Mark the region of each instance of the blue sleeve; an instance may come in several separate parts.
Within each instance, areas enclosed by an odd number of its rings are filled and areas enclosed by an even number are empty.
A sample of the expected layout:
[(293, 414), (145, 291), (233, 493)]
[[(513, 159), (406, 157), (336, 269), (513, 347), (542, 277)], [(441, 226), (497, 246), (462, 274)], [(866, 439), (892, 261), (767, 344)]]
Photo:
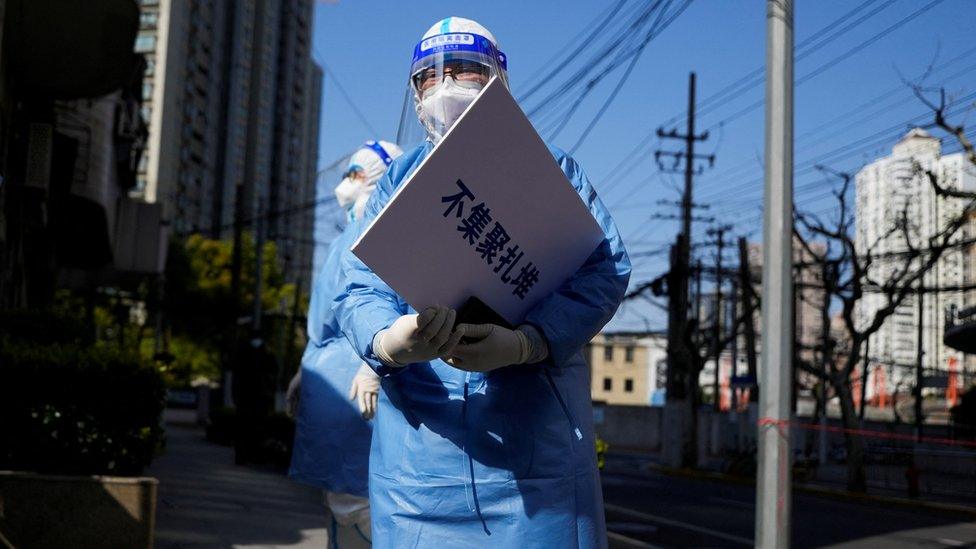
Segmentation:
[(544, 334), (549, 346), (549, 355), (555, 365), (563, 364), (595, 336), (612, 317), (622, 300), (630, 278), (631, 264), (615, 224), (582, 170), (573, 159), (557, 153), (557, 160), (605, 234), (605, 238), (575, 274), (557, 290), (534, 306), (526, 317), (525, 322), (538, 328)]
[[(407, 312), (405, 304), (396, 293), (347, 248), (343, 251), (340, 263), (342, 276), (341, 288), (332, 304), (341, 330), (361, 358), (380, 375), (388, 374), (392, 369), (379, 361), (373, 350), (372, 342), (376, 333), (387, 328), (399, 317)], [(389, 171), (378, 181), (374, 192), (367, 204), (363, 219), (357, 222), (357, 236), (367, 227), (383, 208), (392, 194), (393, 185)]]

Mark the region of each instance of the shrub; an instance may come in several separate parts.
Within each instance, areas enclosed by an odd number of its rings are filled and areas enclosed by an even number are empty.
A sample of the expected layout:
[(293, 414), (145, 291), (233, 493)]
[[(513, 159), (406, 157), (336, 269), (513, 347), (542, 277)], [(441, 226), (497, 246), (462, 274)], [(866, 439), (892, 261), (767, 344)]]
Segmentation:
[(91, 339), (91, 330), (87, 329), (83, 321), (70, 315), (48, 310), (1, 310), (0, 315), (0, 334), (12, 340), (25, 342), (29, 341), (41, 345), (46, 345), (54, 343), (67, 343), (82, 344), (86, 341)]
[(149, 464), (162, 439), (161, 416), (164, 404), (165, 392), (161, 376), (155, 369), (142, 363), (137, 356), (108, 348), (84, 347), (73, 342), (42, 344), (13, 339), (6, 335), (0, 340), (0, 424), (0, 468), (59, 474), (84, 474), (138, 475)]

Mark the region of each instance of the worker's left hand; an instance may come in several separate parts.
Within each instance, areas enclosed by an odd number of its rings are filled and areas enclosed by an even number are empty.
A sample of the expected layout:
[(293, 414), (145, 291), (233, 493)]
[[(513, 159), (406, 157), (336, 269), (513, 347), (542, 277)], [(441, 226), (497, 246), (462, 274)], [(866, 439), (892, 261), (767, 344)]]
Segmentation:
[(380, 386), (380, 377), (367, 365), (363, 362), (352, 381), (349, 394), (350, 400), (355, 400), (364, 419), (369, 420), (375, 416)]
[(301, 367), (290, 381), (286, 391), (286, 413), (289, 417), (294, 418), (296, 417), (299, 405), (301, 389)]
[(464, 337), (449, 355), (447, 362), (458, 369), (476, 372), (488, 372), (504, 366), (521, 364), (526, 362), (531, 354), (531, 345), (526, 335), (519, 330), (512, 330), (493, 324), (460, 324), (458, 328), (464, 327)]

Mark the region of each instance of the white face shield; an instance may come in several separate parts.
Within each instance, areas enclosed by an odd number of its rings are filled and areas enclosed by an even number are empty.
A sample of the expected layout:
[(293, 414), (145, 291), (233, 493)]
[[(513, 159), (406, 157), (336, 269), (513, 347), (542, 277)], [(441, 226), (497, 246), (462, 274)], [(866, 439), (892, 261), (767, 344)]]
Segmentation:
[(508, 86), (506, 56), (497, 49), (494, 39), (488, 31), (475, 22), (460, 18), (449, 18), (434, 26), (415, 48), (397, 141), (402, 145), (419, 143), (422, 136), (433, 143), (438, 143), (492, 77), (497, 76)]

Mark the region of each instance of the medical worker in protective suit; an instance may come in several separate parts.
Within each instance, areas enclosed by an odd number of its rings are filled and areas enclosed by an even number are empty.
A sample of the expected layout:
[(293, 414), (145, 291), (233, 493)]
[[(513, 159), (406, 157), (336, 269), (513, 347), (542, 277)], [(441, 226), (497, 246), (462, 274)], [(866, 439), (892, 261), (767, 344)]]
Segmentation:
[[(541, 300), (515, 330), (491, 324), (455, 324), (456, 311), (438, 305), (416, 312), (350, 251), (343, 254), (344, 289), (333, 305), (340, 327), (364, 360), (383, 378), (370, 459), (370, 492), (373, 544), (377, 547), (603, 547), (607, 543), (594, 440), (588, 369), (580, 350), (608, 322), (623, 298), (631, 266), (614, 223), (576, 161), (553, 147), (551, 153), (606, 234), (579, 270), (554, 293)], [(392, 163), (367, 205), (362, 227), (366, 227), (419, 165), (493, 76), (507, 83), (506, 60), (491, 32), (471, 20), (454, 17), (435, 23), (416, 47), (409, 76), (409, 95), (428, 140)]]
[(362, 217), (363, 209), (378, 180), (392, 162), (402, 151), (393, 143), (368, 141), (351, 156), (345, 175), (335, 190), (338, 204), (346, 210), (348, 225), (331, 243), (313, 289), (308, 315), (307, 331), (309, 339), (299, 370), (289, 387), (288, 396), (289, 408), (296, 417), (296, 430), (290, 474), (292, 478), (323, 489), (330, 514), (330, 535), (334, 541), (330, 547), (364, 547), (369, 545), (368, 461), (372, 428), (368, 422), (375, 415), (380, 380), (373, 370), (366, 366), (339, 331), (331, 305), (339, 290), (340, 269), (339, 260), (342, 252), (350, 247), (358, 232), (356, 224)]

